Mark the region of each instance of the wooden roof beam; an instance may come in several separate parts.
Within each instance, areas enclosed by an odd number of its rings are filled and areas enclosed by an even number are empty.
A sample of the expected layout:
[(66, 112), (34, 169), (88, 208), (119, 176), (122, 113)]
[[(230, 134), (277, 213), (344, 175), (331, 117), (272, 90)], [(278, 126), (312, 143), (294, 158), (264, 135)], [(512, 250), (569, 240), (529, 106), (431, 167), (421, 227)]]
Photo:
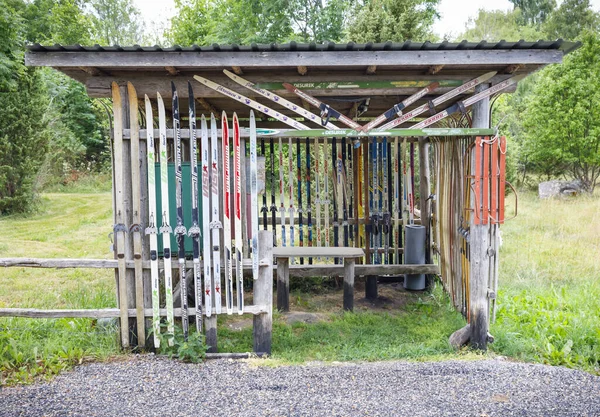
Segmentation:
[(165, 69), (169, 74), (170, 75), (174, 76), (179, 74), (179, 71), (173, 66), (165, 66)]
[(308, 70), (309, 69), (305, 66), (301, 65), (299, 66), (297, 66), (297, 70), (298, 74), (303, 76), (307, 74)]
[(367, 75), (374, 75), (376, 73), (377, 67), (376, 65), (369, 65), (366, 70), (365, 73)]
[(503, 73), (508, 74), (512, 74), (522, 68), (525, 65), (519, 64), (511, 64), (504, 69)]
[(98, 68), (94, 67), (79, 67), (81, 70), (95, 77), (98, 76), (109, 76), (109, 74), (102, 70)]
[(204, 98), (202, 97), (196, 97), (195, 99), (202, 108), (209, 112), (213, 113), (215, 117), (215, 119), (220, 120), (222, 112), (216, 108), (209, 102)]
[(236, 75), (240, 76), (244, 75), (244, 73), (241, 68), (242, 67), (236, 66), (231, 66), (232, 70)]
[(434, 75), (441, 71), (444, 66), (445, 65), (433, 65), (428, 68), (427, 73), (429, 75)]

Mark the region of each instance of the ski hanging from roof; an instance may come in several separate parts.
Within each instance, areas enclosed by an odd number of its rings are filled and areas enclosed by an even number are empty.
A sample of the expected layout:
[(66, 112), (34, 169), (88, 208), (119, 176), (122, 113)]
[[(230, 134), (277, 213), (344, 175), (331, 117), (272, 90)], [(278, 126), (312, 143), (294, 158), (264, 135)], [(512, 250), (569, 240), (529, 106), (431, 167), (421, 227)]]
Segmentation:
[(221, 314), (222, 309), (221, 290), (221, 273), (220, 250), (220, 230), (222, 226), (220, 221), (219, 200), (219, 186), (218, 182), (219, 176), (218, 161), (219, 163), (218, 146), (218, 137), (217, 124), (214, 116), (211, 112), (211, 186), (211, 217), (210, 228), (212, 233), (213, 269), (212, 275), (214, 284), (213, 288), (215, 301), (215, 308), (216, 314)]
[(173, 300), (172, 285), (172, 273), (171, 246), (170, 236), (172, 232), (170, 222), (168, 172), (167, 145), (166, 124), (166, 117), (164, 103), (161, 95), (157, 93), (158, 109), (159, 112), (160, 162), (161, 194), (162, 224), (158, 232), (162, 235), (165, 285), (165, 300), (167, 316), (167, 330), (169, 337), (168, 342), (169, 346), (173, 346), (174, 326)]
[(191, 84), (188, 81), (189, 108), (190, 148), (190, 168), (191, 190), (191, 226), (188, 230), (188, 235), (192, 240), (193, 264), (193, 274), (196, 309), (195, 321), (198, 334), (202, 332), (203, 317), (202, 310), (202, 299), (203, 295), (201, 278), (200, 259), (200, 240), (201, 230), (199, 224), (198, 195), (199, 197), (198, 184), (198, 168), (197, 151), (196, 128), (196, 118), (194, 94)]
[(155, 165), (156, 161), (153, 124), (153, 115), (151, 103), (149, 97), (145, 94), (145, 110), (147, 134), (147, 166), (148, 188), (148, 226), (145, 230), (145, 234), (149, 236), (150, 256), (151, 284), (152, 300), (152, 324), (154, 346), (157, 350), (160, 346), (160, 340), (159, 336), (160, 330), (160, 306), (158, 256), (158, 247), (156, 221), (156, 192)]
[(174, 232), (177, 238), (180, 293), (181, 309), (181, 316), (184, 340), (187, 341), (189, 328), (188, 317), (187, 287), (186, 283), (185, 264), (185, 236), (187, 232), (184, 225), (183, 214), (183, 192), (182, 169), (182, 151), (180, 121), (178, 94), (174, 83), (171, 81), (172, 93), (173, 127), (175, 142), (175, 176), (176, 198), (176, 213), (177, 223)]
[(280, 121), (298, 130), (309, 130), (309, 128), (293, 119), (255, 101), (238, 93), (198, 75), (194, 75), (194, 79), (208, 87), (220, 93), (246, 105)]
[[(321, 124), (320, 118), (316, 115), (274, 93), (270, 91), (258, 88), (252, 83), (234, 74), (227, 70), (223, 70), (224, 73), (235, 82), (249, 89), (254, 92), (259, 94), (284, 107), (317, 124)], [(339, 129), (337, 126), (329, 122), (322, 126), (330, 130), (335, 130)]]

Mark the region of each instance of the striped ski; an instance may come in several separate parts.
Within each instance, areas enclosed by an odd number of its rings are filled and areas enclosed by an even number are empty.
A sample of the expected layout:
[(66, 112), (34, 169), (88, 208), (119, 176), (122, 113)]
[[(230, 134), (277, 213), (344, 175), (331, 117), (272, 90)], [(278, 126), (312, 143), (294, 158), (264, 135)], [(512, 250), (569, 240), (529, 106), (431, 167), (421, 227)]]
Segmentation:
[(241, 151), (239, 122), (236, 112), (233, 115), (233, 132), (234, 154), (234, 190), (235, 194), (234, 201), (234, 214), (235, 246), (237, 301), (237, 307), (239, 315), (243, 314), (244, 304), (243, 281), (243, 244), (242, 233), (241, 212), (242, 206), (241, 183)]
[(191, 189), (191, 226), (188, 230), (188, 236), (192, 238), (193, 260), (193, 271), (196, 309), (196, 328), (198, 333), (202, 332), (203, 319), (202, 308), (202, 299), (203, 295), (201, 278), (200, 257), (200, 238), (201, 234), (198, 204), (199, 191), (198, 184), (198, 168), (196, 130), (196, 116), (194, 95), (191, 83), (188, 82), (189, 112), (190, 144), (190, 157)]
[(399, 125), (421, 114), (426, 111), (431, 110), (430, 105), (433, 109), (437, 106), (455, 97), (468, 91), (478, 85), (488, 80), (494, 76), (497, 72), (489, 72), (469, 81), (462, 85), (432, 100), (431, 103), (426, 103), (416, 108), (389, 122), (377, 129), (379, 131), (387, 130)]
[(221, 290), (221, 272), (220, 249), (220, 230), (222, 227), (220, 220), (220, 215), (219, 186), (218, 182), (219, 176), (219, 170), (218, 165), (219, 161), (218, 148), (218, 137), (217, 124), (214, 116), (211, 112), (211, 142), (210, 144), (211, 150), (211, 218), (210, 227), (212, 236), (213, 266), (212, 274), (214, 285), (212, 289), (214, 292), (216, 314), (221, 314), (222, 309)]
[[(289, 180), (288, 184), (289, 194), (289, 209), (290, 227), (290, 246), (293, 247), (295, 243), (294, 229), (295, 209), (294, 205), (293, 188), (294, 183), (293, 178), (293, 151), (292, 138), (289, 138), (288, 151), (288, 160)], [(292, 264), (294, 261), (294, 257), (291, 260)]]
[(330, 223), (329, 218), (330, 204), (329, 181), (330, 172), (329, 171), (329, 158), (327, 154), (327, 139), (325, 138), (323, 139), (324, 147), (323, 153), (324, 167), (323, 171), (324, 185), (324, 199), (322, 199), (324, 206), (324, 228), (325, 234), (324, 239), (326, 248), (330, 245)]
[(145, 94), (145, 109), (147, 136), (147, 166), (148, 188), (148, 213), (149, 217), (148, 226), (145, 230), (145, 234), (149, 237), (152, 302), (152, 322), (154, 346), (157, 350), (160, 346), (160, 340), (159, 336), (160, 330), (160, 307), (158, 257), (158, 248), (156, 220), (156, 202), (155, 165), (156, 161), (153, 122), (153, 115), (151, 103), (149, 97)]
[(271, 192), (271, 204), (270, 209), (271, 215), (271, 219), (273, 238), (273, 243), (274, 247), (277, 246), (276, 216), (277, 212), (276, 200), (275, 193), (275, 164), (274, 162), (275, 158), (274, 145), (274, 141), (271, 137), (270, 142), (270, 150), (271, 172), (270, 178)]
[(224, 110), (221, 117), (222, 131), (223, 184), (222, 182), (223, 194), (223, 222), (224, 240), (223, 263), (225, 270), (225, 290), (227, 314), (231, 315), (233, 312), (233, 284), (232, 261), (231, 217), (231, 195), (230, 172), (230, 142), (228, 120)]
[(284, 123), (298, 130), (310, 129), (308, 127), (298, 122), (293, 119), (278, 112), (253, 100), (227, 88), (198, 75), (194, 75), (194, 79), (212, 89), (239, 102), (244, 104)]
[(251, 201), (251, 208), (250, 213), (252, 220), (252, 234), (251, 238), (252, 260), (252, 265), (253, 279), (257, 281), (259, 270), (258, 247), (258, 223), (259, 217), (258, 212), (257, 189), (257, 144), (256, 125), (254, 113), (251, 109), (250, 114), (250, 167)]
[(464, 112), (466, 108), (467, 108), (481, 100), (499, 92), (512, 85), (517, 83), (527, 75), (523, 74), (508, 79), (499, 83), (464, 100), (456, 103), (452, 106), (415, 125), (414, 128), (419, 129), (429, 126), (457, 112)]
[(172, 92), (173, 125), (175, 142), (175, 162), (176, 209), (177, 223), (174, 232), (177, 238), (179, 275), (181, 307), (181, 316), (184, 339), (187, 342), (189, 329), (188, 316), (188, 312), (187, 289), (185, 273), (185, 236), (187, 232), (184, 225), (183, 208), (183, 192), (182, 169), (182, 151), (180, 121), (178, 93), (173, 82), (171, 82)]
[(137, 341), (138, 347), (144, 347), (146, 339), (145, 332), (144, 301), (142, 266), (142, 233), (140, 203), (141, 205), (141, 193), (139, 137), (138, 104), (138, 99), (136, 91), (132, 83), (127, 83), (130, 118), (130, 157), (131, 167), (133, 223), (129, 229), (133, 239), (134, 274), (135, 278), (135, 297), (136, 315)]
[(127, 304), (123, 301), (127, 300), (126, 266), (125, 261), (125, 235), (127, 231), (125, 223), (124, 183), (121, 169), (123, 166), (123, 117), (121, 96), (117, 82), (112, 82), (112, 95), (114, 114), (114, 162), (119, 171), (115, 170), (115, 190), (116, 224), (112, 227), (116, 242), (116, 251), (118, 263), (118, 282), (121, 336), (121, 344), (123, 348), (129, 347), (129, 330)]
[(269, 176), (267, 171), (266, 162), (266, 157), (265, 142), (264, 138), (261, 138), (261, 154), (264, 159), (265, 163), (265, 173), (264, 188), (262, 196), (262, 206), (260, 211), (262, 215), (263, 226), (263, 230), (267, 230), (268, 218), (267, 197), (267, 187), (269, 180)]
[[(312, 233), (312, 219), (311, 196), (311, 177), (310, 170), (311, 172), (310, 161), (311, 161), (310, 154), (310, 139), (306, 137), (306, 180), (307, 202), (306, 213), (307, 211), (307, 246), (312, 247), (313, 234)], [(310, 264), (312, 264), (312, 259), (313, 258), (309, 257), (308, 262)]]
[(321, 182), (320, 173), (320, 166), (321, 144), (318, 138), (315, 141), (315, 195), (316, 217), (316, 246), (319, 247), (321, 246), (321, 195), (320, 180)]
[(165, 300), (167, 316), (167, 331), (169, 335), (168, 345), (173, 346), (174, 324), (172, 281), (171, 242), (170, 237), (172, 230), (169, 220), (170, 219), (169, 200), (168, 171), (167, 147), (166, 126), (166, 117), (164, 103), (162, 97), (157, 93), (158, 108), (159, 114), (159, 130), (160, 142), (159, 146), (160, 156), (161, 198), (162, 216), (162, 224), (158, 232), (162, 235), (164, 270)]
[(279, 209), (280, 215), (281, 233), (282, 239), (282, 246), (285, 247), (286, 245), (286, 228), (285, 226), (286, 222), (285, 217), (286, 209), (284, 203), (284, 191), (285, 185), (283, 163), (283, 149), (282, 140), (280, 136), (279, 141), (279, 187), (280, 205)]
[[(297, 186), (298, 208), (299, 222), (298, 226), (299, 236), (299, 246), (302, 247), (304, 242), (303, 211), (304, 212), (302, 205), (302, 179), (301, 166), (302, 168), (301, 154), (300, 139), (296, 137), (296, 149), (297, 153), (296, 157), (297, 165)], [(304, 264), (304, 258), (300, 256), (300, 264)]]
[(210, 189), (211, 188), (209, 167), (210, 161), (210, 154), (208, 134), (208, 128), (206, 119), (204, 115), (201, 116), (201, 138), (202, 172), (202, 229), (204, 229), (202, 246), (203, 258), (204, 282), (204, 292), (206, 316), (211, 317), (213, 308), (212, 297), (213, 279), (211, 273), (211, 235), (208, 231), (210, 228)]
[(401, 102), (396, 104), (391, 108), (361, 128), (362, 132), (367, 132), (379, 125), (393, 118), (395, 115), (402, 116), (403, 110), (429, 93), (433, 91), (439, 87), (439, 82), (434, 82), (407, 98)]
[[(251, 82), (240, 77), (225, 69), (223, 72), (230, 78), (237, 83), (249, 89), (254, 92), (259, 94), (284, 107), (317, 124), (321, 124), (320, 117), (314, 114), (276, 94), (264, 89), (258, 88)], [(326, 129), (333, 130), (338, 130), (339, 128), (332, 123), (329, 122), (324, 125)]]

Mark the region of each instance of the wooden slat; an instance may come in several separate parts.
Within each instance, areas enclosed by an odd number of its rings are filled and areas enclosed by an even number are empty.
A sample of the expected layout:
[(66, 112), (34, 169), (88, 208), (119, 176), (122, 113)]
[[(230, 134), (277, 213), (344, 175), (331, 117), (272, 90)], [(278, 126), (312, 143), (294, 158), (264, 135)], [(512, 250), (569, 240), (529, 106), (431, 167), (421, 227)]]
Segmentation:
[(364, 252), (362, 248), (348, 247), (292, 247), (288, 246), (286, 247), (277, 247), (273, 249), (273, 255), (275, 258), (292, 257), (324, 257), (355, 258), (364, 256)]
[[(0, 317), (15, 317), (38, 318), (118, 318), (120, 314), (120, 310), (115, 308), (101, 309), (60, 309), (48, 310), (28, 308), (0, 308)], [(243, 314), (260, 315), (268, 313), (268, 306), (264, 305), (250, 305), (244, 307)], [(144, 310), (144, 316), (150, 318), (153, 316), (151, 307)], [(128, 317), (136, 317), (136, 309), (127, 309)], [(174, 316), (181, 317), (181, 308), (174, 308)], [(194, 307), (190, 307), (187, 312), (191, 315), (195, 315), (196, 311)], [(160, 316), (166, 317), (166, 309), (160, 309)]]
[[(371, 265), (355, 264), (355, 276), (370, 276), (391, 275), (414, 274), (424, 274), (439, 275), (440, 271), (439, 266), (434, 264), (414, 265)], [(336, 277), (343, 276), (344, 270), (342, 265), (326, 264), (328, 265), (293, 265), (289, 267), (289, 275), (293, 277), (308, 278), (318, 276), (323, 276)]]
[(27, 66), (74, 67), (98, 67), (161, 68), (168, 66), (179, 67), (220, 68), (237, 66), (244, 67), (260, 67), (279, 66), (290, 67), (307, 66), (346, 67), (350, 64), (357, 66), (368, 66), (377, 61), (378, 66), (395, 66), (418, 67), (444, 64), (470, 66), (478, 65), (545, 64), (561, 62), (563, 54), (562, 50), (545, 50), (525, 49), (521, 50), (462, 50), (444, 51), (440, 50), (398, 51), (336, 51), (332, 54), (318, 51), (230, 52), (137, 52), (71, 52), (65, 51), (43, 52), (28, 52), (24, 57)]

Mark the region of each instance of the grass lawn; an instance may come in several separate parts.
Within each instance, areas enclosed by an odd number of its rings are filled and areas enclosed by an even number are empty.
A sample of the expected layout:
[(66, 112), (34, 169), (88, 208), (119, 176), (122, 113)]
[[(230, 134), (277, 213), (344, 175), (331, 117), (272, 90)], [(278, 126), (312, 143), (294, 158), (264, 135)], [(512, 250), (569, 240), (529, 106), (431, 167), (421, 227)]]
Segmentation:
[[(535, 194), (521, 194), (519, 217), (502, 227), (504, 243), (501, 249), (501, 270), (497, 322), (490, 328), (497, 340), (491, 347), (491, 352), (524, 360), (571, 366), (598, 373), (600, 357), (600, 286), (600, 198), (583, 197), (570, 201), (538, 201)], [(448, 336), (465, 323), (438, 286), (432, 294), (403, 294), (402, 304), (372, 310), (364, 305), (353, 314), (341, 314), (341, 290), (323, 289), (315, 293), (297, 291), (292, 293), (292, 311), (304, 310), (317, 313), (321, 319), (314, 323), (297, 322), (289, 325), (283, 315), (275, 314), (273, 338), (273, 356), (276, 360), (295, 363), (310, 360), (370, 360), (403, 359), (427, 360), (463, 356), (466, 352), (454, 353), (447, 343)], [(111, 202), (109, 193), (81, 194), (57, 194), (44, 194), (42, 208), (39, 213), (26, 218), (15, 216), (0, 218), (0, 257), (68, 257), (111, 258), (108, 235), (112, 227)], [(98, 326), (96, 321), (87, 319), (2, 319), (0, 323), (0, 370), (2, 383), (26, 382), (39, 375), (52, 375), (88, 358), (103, 359), (119, 354), (116, 329)], [(115, 307), (114, 272), (106, 270), (62, 270), (19, 268), (5, 268), (0, 275), (0, 307), (73, 308), (98, 308)], [(246, 318), (219, 317), (219, 347), (221, 351), (249, 351), (252, 347), (252, 334)]]

